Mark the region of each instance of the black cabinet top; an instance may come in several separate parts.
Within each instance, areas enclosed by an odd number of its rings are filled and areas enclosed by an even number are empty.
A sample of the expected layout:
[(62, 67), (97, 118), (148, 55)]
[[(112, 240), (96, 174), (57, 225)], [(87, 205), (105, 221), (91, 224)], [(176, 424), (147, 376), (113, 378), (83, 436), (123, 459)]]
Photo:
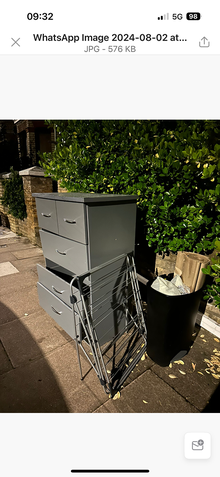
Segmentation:
[(110, 203), (119, 202), (136, 202), (138, 196), (136, 195), (109, 194), (88, 193), (71, 192), (65, 193), (33, 193), (32, 196), (36, 198), (65, 201), (79, 202), (87, 204), (96, 203), (106, 203), (112, 202)]

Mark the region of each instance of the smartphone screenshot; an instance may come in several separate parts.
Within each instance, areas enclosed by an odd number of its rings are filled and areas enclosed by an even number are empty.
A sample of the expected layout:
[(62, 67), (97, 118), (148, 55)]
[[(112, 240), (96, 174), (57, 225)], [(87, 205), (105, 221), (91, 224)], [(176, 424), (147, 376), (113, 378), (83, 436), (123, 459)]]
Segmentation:
[(218, 472), (220, 388), (220, 134), (219, 66), (220, 52), (219, 25), (220, 6), (216, 0), (154, 2), (115, 0), (109, 3), (98, 0), (18, 2), (12, 1), (0, 7), (1, 112), (0, 117), (0, 360), (1, 468), (5, 477), (19, 476), (136, 477), (140, 475), (179, 477), (207, 476)]

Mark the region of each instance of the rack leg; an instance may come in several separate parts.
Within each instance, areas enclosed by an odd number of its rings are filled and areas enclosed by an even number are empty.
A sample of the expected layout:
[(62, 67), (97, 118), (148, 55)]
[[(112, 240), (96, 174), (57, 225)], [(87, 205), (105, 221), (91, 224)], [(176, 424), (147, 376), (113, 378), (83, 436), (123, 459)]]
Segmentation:
[(76, 348), (78, 361), (80, 372), (80, 376), (81, 380), (83, 380), (82, 371), (80, 356), (79, 352), (79, 348), (77, 338), (77, 336), (75, 340), (76, 344)]

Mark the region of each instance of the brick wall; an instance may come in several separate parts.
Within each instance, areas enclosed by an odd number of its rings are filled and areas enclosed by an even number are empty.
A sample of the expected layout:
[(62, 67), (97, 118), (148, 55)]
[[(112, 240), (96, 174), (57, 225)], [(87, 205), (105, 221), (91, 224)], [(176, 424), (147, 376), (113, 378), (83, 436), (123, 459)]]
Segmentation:
[(36, 206), (36, 202), (34, 197), (32, 197), (32, 193), (45, 193), (52, 192), (53, 188), (52, 183), (52, 179), (41, 176), (23, 175), (22, 177), (23, 181), (24, 195), (27, 213), (28, 233), (28, 237), (32, 243), (36, 243), (40, 245), (39, 228), (38, 223)]
[(9, 222), (10, 230), (15, 233), (19, 235), (26, 236), (28, 236), (28, 225), (26, 217), (24, 220), (22, 220), (14, 217), (10, 214), (7, 214)]
[[(28, 237), (32, 243), (41, 246), (38, 223), (35, 198), (31, 196), (34, 192), (41, 193), (52, 192), (53, 188), (52, 179), (44, 177), (44, 173), (41, 168), (34, 166), (34, 167), (20, 172), (23, 181), (24, 195), (27, 213), (27, 217), (23, 220), (18, 219), (9, 214), (7, 207), (3, 206), (0, 199), (0, 208), (1, 224), (11, 229), (16, 234)], [(7, 177), (0, 177), (0, 198), (1, 198), (3, 191), (3, 180)]]

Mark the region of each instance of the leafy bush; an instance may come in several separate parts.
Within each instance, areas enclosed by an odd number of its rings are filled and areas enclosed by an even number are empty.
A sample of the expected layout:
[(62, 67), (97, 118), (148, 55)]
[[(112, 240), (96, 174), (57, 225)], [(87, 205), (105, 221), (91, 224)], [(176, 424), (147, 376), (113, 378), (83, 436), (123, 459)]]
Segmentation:
[(3, 181), (4, 191), (2, 198), (2, 204), (8, 207), (8, 212), (15, 217), (23, 220), (27, 216), (26, 212), (26, 208), (24, 198), (23, 183), (22, 178), (17, 171), (14, 171), (12, 167), (10, 170), (11, 174), (10, 178)]
[(220, 309), (220, 241), (216, 240), (215, 243), (215, 247), (218, 253), (216, 258), (212, 258), (211, 263), (212, 264), (207, 267), (202, 269), (203, 273), (213, 278), (213, 282), (212, 285), (207, 285), (206, 288), (206, 294), (203, 299), (213, 302), (214, 306), (215, 306)]
[(61, 180), (61, 185), (70, 191), (130, 194), (137, 194), (139, 213), (147, 242), (156, 252), (186, 250), (202, 253), (212, 252), (215, 238), (219, 235), (220, 206), (219, 202), (220, 192), (220, 123), (215, 121), (122, 121), (48, 121), (49, 126), (55, 125), (57, 132), (56, 152), (43, 154), (41, 164), (47, 174), (51, 174), (55, 180)]

